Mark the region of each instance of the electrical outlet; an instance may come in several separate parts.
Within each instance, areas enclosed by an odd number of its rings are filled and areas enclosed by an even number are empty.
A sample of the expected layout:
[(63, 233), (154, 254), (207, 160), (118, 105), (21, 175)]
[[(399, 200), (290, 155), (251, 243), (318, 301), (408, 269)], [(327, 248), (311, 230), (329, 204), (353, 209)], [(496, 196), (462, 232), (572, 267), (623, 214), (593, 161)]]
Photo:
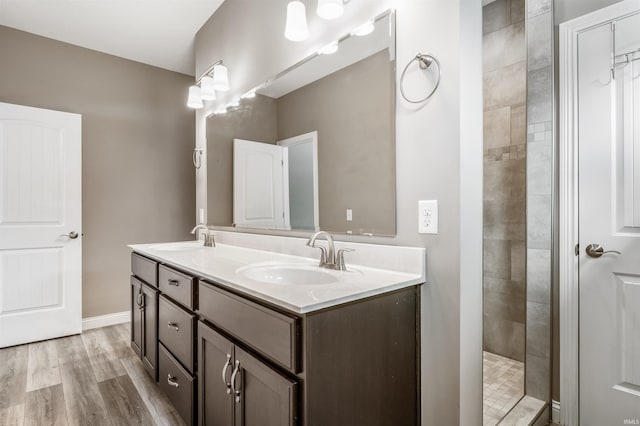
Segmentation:
[(420, 200), (418, 203), (418, 232), (422, 234), (438, 234), (438, 200)]
[(199, 223), (201, 224), (205, 223), (205, 212), (203, 208), (200, 208), (199, 211)]
[(346, 221), (352, 221), (353, 219), (352, 213), (352, 209), (346, 209)]

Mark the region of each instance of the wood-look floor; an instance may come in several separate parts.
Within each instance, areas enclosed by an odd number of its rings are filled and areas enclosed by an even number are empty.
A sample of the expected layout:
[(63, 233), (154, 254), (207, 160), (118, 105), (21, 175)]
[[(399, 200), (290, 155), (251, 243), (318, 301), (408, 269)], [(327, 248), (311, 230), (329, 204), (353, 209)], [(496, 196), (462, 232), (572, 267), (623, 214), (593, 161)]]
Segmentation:
[(79, 335), (7, 348), (0, 350), (0, 425), (5, 426), (35, 425), (40, 426), (53, 425), (58, 426), (183, 425), (176, 411), (146, 372), (142, 364), (130, 347), (129, 323), (86, 331)]

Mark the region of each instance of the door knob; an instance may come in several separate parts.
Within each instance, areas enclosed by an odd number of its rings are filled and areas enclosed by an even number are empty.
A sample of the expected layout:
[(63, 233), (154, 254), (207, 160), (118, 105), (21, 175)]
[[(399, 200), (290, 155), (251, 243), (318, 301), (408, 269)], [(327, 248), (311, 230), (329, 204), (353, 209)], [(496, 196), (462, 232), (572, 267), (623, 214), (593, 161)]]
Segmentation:
[(621, 252), (615, 250), (611, 250), (605, 251), (603, 247), (601, 245), (597, 244), (591, 244), (586, 247), (586, 254), (591, 257), (596, 258), (598, 258), (607, 253), (611, 253), (622, 254)]
[(71, 239), (75, 239), (78, 238), (79, 235), (78, 232), (74, 231), (72, 231), (67, 234), (63, 234), (60, 236), (64, 236), (67, 237)]

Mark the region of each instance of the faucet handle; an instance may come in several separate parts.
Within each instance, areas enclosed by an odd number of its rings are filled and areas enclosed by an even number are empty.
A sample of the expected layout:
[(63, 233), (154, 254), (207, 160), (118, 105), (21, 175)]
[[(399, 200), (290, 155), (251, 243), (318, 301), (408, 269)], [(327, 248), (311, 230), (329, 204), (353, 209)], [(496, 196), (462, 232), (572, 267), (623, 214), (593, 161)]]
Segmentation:
[(326, 266), (327, 260), (327, 251), (325, 247), (320, 245), (316, 246), (317, 245), (313, 245), (312, 248), (316, 248), (321, 250), (321, 254), (319, 264), (320, 267), (322, 267)]
[(344, 259), (344, 253), (347, 252), (353, 252), (356, 250), (354, 249), (349, 248), (345, 248), (337, 251), (337, 269), (344, 271), (346, 271), (347, 270)]

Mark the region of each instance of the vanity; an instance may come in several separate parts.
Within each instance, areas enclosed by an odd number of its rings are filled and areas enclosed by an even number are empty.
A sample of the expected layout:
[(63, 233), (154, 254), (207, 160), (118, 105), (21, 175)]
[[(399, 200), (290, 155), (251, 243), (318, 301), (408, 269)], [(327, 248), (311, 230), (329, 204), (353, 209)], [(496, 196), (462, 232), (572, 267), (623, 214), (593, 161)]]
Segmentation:
[[(317, 251), (306, 246), (303, 238), (244, 234), (216, 231), (217, 247), (204, 247), (201, 241), (178, 243), (133, 245), (131, 287), (132, 313), (132, 347), (141, 358), (147, 371), (163, 390), (187, 424), (214, 425), (416, 425), (419, 418), (419, 285), (424, 282), (424, 249), (348, 243), (355, 250), (345, 272), (318, 267)], [(274, 251), (264, 250), (270, 240)]]

